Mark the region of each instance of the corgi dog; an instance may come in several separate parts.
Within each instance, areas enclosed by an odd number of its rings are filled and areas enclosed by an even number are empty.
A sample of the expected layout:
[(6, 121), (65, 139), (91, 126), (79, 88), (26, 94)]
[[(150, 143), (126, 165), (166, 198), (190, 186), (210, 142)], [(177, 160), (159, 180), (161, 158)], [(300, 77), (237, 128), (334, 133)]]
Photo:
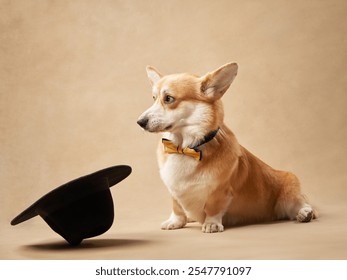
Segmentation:
[(151, 85), (154, 104), (141, 115), (137, 122), (145, 131), (156, 133), (163, 133), (163, 138), (158, 145), (157, 154), (161, 178), (171, 194), (173, 204), (170, 218), (162, 223), (161, 228), (168, 230), (183, 228), (189, 221), (198, 221), (202, 226), (202, 231), (206, 233), (222, 232), (226, 226), (266, 222), (285, 219), (295, 219), (299, 222), (308, 222), (315, 217), (315, 212), (301, 192), (298, 178), (290, 172), (276, 170), (259, 159), (238, 143), (237, 139), (230, 129), (223, 123), (224, 113), (221, 99), (237, 75), (238, 67), (237, 63), (229, 63), (203, 76), (198, 76), (186, 73), (169, 75), (164, 76), (152, 66), (146, 66), (147, 74)]

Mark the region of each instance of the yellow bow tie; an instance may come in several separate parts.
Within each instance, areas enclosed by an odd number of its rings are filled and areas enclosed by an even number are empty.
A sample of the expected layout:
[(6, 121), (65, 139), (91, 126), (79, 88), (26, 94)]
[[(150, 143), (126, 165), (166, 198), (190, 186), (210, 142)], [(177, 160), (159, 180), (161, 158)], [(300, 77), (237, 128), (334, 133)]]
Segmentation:
[(165, 152), (171, 154), (175, 153), (180, 154), (186, 155), (194, 158), (199, 161), (202, 159), (202, 153), (199, 149), (195, 148), (188, 148), (190, 147), (182, 148), (177, 146), (173, 144), (170, 140), (163, 138), (162, 140), (162, 144), (163, 142)]

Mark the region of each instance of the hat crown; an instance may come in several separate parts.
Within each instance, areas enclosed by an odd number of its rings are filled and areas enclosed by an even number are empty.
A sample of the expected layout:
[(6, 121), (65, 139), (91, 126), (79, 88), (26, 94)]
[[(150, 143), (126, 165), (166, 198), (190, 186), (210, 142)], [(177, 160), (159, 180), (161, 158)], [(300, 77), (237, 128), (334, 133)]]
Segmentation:
[(12, 226), (18, 224), (34, 217), (39, 214), (53, 230), (59, 234), (72, 245), (78, 245), (83, 239), (99, 235), (107, 231), (112, 225), (114, 218), (114, 207), (111, 193), (109, 188), (118, 183), (130, 175), (131, 171), (131, 167), (126, 165), (120, 165), (107, 168), (71, 181), (54, 189), (45, 195), (11, 221)]

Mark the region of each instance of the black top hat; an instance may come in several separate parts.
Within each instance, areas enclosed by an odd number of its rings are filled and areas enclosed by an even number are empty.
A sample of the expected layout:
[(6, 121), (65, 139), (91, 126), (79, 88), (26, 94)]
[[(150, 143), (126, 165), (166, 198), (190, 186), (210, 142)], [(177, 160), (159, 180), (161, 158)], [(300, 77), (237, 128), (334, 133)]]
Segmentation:
[(39, 215), (45, 220), (50, 227), (72, 245), (77, 245), (81, 243), (83, 239), (93, 237), (101, 234), (105, 232), (111, 227), (114, 217), (114, 210), (112, 196), (109, 188), (129, 176), (132, 170), (130, 166), (122, 165), (107, 168), (71, 181), (53, 190), (41, 198), (11, 221), (11, 225), (15, 225)]

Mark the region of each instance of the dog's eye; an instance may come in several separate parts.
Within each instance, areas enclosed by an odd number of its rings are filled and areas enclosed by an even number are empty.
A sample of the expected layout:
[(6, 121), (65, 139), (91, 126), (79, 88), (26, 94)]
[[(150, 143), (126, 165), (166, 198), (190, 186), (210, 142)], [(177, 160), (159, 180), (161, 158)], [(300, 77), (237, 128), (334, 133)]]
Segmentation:
[(152, 97), (154, 101), (156, 100), (156, 96), (154, 94)]
[(173, 103), (174, 101), (175, 103), (175, 98), (169, 95), (166, 95), (164, 98), (164, 103), (169, 104)]

